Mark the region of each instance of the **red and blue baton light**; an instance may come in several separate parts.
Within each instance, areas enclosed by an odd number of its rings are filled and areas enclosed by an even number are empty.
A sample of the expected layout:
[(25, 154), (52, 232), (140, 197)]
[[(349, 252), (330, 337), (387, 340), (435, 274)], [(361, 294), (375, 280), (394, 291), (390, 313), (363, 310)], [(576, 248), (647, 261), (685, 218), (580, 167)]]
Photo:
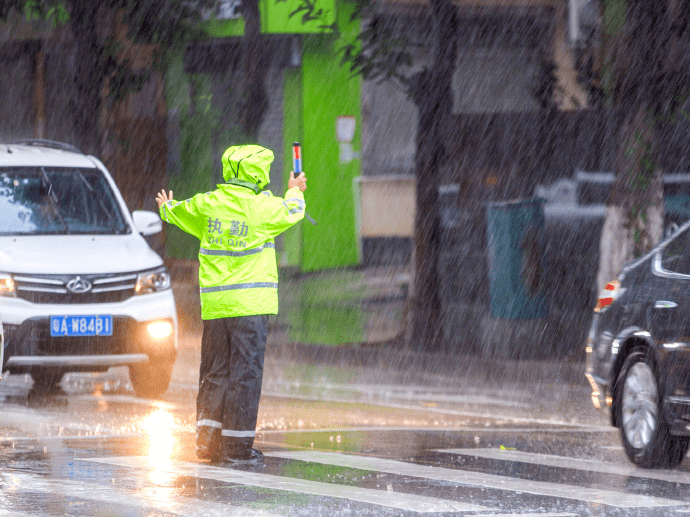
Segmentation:
[[(292, 146), (293, 166), (293, 171), (296, 176), (303, 172), (302, 169), (302, 155), (301, 146), (299, 142), (294, 142)], [(316, 221), (305, 211), (305, 216), (311, 224), (316, 225)]]
[(302, 171), (302, 157), (301, 146), (298, 142), (294, 142), (292, 146), (293, 154), (293, 170), (295, 175), (299, 175)]

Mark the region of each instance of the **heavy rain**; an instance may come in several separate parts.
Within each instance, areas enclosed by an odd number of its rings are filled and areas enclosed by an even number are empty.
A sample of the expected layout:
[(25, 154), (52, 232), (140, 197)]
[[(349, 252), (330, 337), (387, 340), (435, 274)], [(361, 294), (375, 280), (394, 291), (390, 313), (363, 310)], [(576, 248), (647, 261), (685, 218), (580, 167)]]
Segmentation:
[(0, 516), (491, 516), (495, 517), (662, 516), (690, 514), (690, 102), (690, 0), (0, 0)]

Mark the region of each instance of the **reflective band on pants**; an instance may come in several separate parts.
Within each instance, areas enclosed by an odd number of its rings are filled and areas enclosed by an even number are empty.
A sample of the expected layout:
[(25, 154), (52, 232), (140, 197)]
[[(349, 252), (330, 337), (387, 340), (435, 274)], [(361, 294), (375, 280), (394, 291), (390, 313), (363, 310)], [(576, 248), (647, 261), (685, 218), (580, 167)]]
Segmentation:
[(218, 421), (207, 419), (204, 419), (197, 421), (196, 426), (199, 427), (205, 426), (207, 427), (211, 427), (215, 428), (222, 429), (222, 423)]
[(245, 437), (249, 438), (251, 437), (255, 437), (255, 431), (245, 431), (227, 430), (223, 429), (221, 433), (222, 436), (231, 437), (241, 437), (239, 438)]

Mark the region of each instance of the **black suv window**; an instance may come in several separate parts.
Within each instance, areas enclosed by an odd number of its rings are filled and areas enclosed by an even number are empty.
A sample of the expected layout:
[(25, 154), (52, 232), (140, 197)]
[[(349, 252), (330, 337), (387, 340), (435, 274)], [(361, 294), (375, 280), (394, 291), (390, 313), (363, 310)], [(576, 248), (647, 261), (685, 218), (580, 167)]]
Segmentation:
[(690, 275), (690, 230), (685, 230), (671, 241), (666, 246), (662, 251), (662, 266), (665, 270), (687, 275)]
[(57, 167), (13, 167), (0, 169), (0, 235), (90, 234), (117, 234), (128, 233), (129, 229), (117, 203), (114, 193), (103, 174), (97, 169)]

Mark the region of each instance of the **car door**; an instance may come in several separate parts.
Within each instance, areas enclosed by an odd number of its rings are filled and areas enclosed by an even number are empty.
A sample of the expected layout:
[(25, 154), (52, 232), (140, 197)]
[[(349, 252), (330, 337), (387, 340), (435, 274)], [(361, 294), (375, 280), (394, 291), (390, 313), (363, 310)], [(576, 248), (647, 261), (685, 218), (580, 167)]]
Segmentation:
[(690, 228), (685, 228), (655, 255), (653, 265), (654, 283), (657, 287), (652, 291), (651, 304), (648, 310), (650, 315), (650, 329), (658, 344), (658, 357), (659, 365), (666, 373), (666, 393), (671, 396), (690, 397)]
[(4, 334), (2, 321), (2, 317), (0, 314), (0, 381), (2, 378), (2, 372), (4, 364)]

